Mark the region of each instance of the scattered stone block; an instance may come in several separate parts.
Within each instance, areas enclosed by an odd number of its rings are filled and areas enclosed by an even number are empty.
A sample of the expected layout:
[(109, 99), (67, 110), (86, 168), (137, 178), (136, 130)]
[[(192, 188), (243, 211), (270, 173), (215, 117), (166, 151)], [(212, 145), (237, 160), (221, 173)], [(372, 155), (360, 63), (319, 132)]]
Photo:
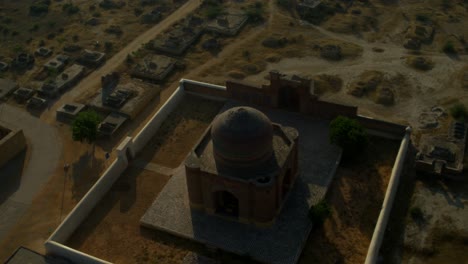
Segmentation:
[(71, 121), (75, 119), (77, 115), (85, 109), (85, 105), (76, 103), (68, 103), (63, 105), (58, 109), (56, 111), (56, 119), (63, 122), (67, 122)]
[(52, 54), (52, 50), (48, 48), (44, 47), (39, 47), (35, 52), (34, 54), (37, 56), (46, 57), (48, 57)]
[(341, 47), (337, 45), (326, 45), (322, 47), (321, 46), (320, 53), (321, 57), (326, 59), (333, 60), (341, 60), (342, 58), (342, 54)]
[(18, 88), (13, 94), (14, 99), (19, 103), (23, 103), (30, 99), (30, 98), (34, 96), (35, 92), (35, 90), (26, 88)]
[(26, 53), (19, 53), (14, 59), (11, 64), (12, 69), (17, 70), (21, 70), (19, 71), (30, 69), (33, 67), (35, 61), (34, 57), (30, 54)]
[(8, 70), (9, 68), (9, 66), (6, 62), (0, 61), (0, 72), (4, 72)]

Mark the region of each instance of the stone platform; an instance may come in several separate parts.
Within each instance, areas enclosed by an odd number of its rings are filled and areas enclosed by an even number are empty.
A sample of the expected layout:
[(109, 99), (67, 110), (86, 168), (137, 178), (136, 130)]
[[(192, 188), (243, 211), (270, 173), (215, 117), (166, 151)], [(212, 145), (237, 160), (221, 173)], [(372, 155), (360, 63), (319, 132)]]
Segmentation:
[[(190, 210), (184, 167), (179, 167), (151, 206), (140, 220), (142, 226), (163, 231), (236, 254), (248, 256), (260, 262), (290, 264), (297, 262), (313, 225), (308, 217), (309, 208), (318, 202), (324, 197), (333, 177), (340, 158), (340, 150), (328, 142), (328, 122), (314, 119), (300, 114), (285, 111), (258, 109), (265, 113), (272, 121), (287, 126), (295, 127), (299, 132), (299, 158), (300, 174), (285, 203), (283, 208), (274, 225), (268, 228), (261, 228), (232, 221), (220, 217), (207, 215), (201, 212)], [(233, 102), (227, 102), (222, 111), (239, 105)]]

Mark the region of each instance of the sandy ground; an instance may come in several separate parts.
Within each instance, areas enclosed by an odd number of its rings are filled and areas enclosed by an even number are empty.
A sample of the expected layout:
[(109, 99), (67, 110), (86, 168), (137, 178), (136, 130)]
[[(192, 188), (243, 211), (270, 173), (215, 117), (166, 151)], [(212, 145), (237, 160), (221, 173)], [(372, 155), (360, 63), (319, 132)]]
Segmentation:
[[(150, 232), (140, 231), (139, 220), (151, 204), (167, 182), (168, 176), (134, 167), (130, 167), (121, 177), (69, 240), (67, 244), (74, 248), (100, 258), (116, 263), (151, 263), (155, 261), (159, 263), (179, 263), (187, 252), (184, 248), (184, 242), (173, 245), (166, 245)], [(160, 129), (140, 155), (136, 157), (136, 161), (143, 160), (170, 167), (174, 167), (179, 165), (222, 107), (222, 103), (210, 101), (193, 96), (186, 96), (182, 101), (179, 108), (167, 118)]]
[(172, 168), (176, 168), (182, 163), (189, 152), (193, 147), (216, 115), (222, 107), (222, 103), (187, 95), (181, 102), (176, 111), (169, 115), (165, 122), (149, 142), (144, 150), (140, 154), (138, 159), (155, 163)]
[(306, 244), (299, 263), (351, 263), (360, 264), (364, 262), (383, 200), (400, 142), (396, 141), (378, 138), (371, 138), (370, 145), (366, 152), (354, 162), (344, 163), (338, 168), (337, 173), (326, 198), (332, 209), (332, 214), (325, 222), (323, 228), (312, 231)]
[[(92, 159), (92, 150), (91, 146), (71, 141), (71, 133), (69, 127), (58, 126), (63, 147), (69, 151), (63, 152), (55, 173), (46, 184), (47, 188), (43, 188), (36, 196), (28, 210), (9, 234), (1, 243), (0, 259), (6, 259), (18, 246), (24, 246), (40, 252), (44, 252), (43, 243), (63, 219), (66, 215), (76, 204), (98, 178), (99, 173), (106, 164), (103, 158), (96, 158)], [(95, 153), (96, 157), (103, 157), (103, 153), (97, 149)], [(63, 168), (65, 164), (70, 164), (69, 172), (65, 172)]]
[(468, 225), (466, 221), (468, 218), (468, 210), (466, 210), (468, 203), (467, 183), (424, 179), (417, 181), (411, 203), (411, 208), (418, 208), (422, 211), (423, 215), (422, 219), (414, 218), (409, 214), (406, 220), (407, 222), (404, 237), (404, 247), (403, 262), (412, 264), (427, 263), (468, 263), (466, 249), (468, 246)]

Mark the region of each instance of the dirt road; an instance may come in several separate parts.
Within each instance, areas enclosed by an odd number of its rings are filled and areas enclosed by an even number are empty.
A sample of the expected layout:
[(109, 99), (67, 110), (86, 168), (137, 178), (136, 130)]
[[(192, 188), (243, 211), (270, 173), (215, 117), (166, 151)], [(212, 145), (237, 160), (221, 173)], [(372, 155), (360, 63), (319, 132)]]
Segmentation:
[(75, 87), (67, 93), (62, 95), (60, 99), (55, 102), (40, 118), (49, 123), (53, 122), (55, 119), (55, 112), (57, 108), (66, 103), (71, 102), (78, 97), (89, 93), (90, 94), (94, 93), (100, 85), (101, 80), (101, 76), (112, 72), (123, 63), (128, 55), (137, 50), (144, 44), (148, 42), (168, 28), (173, 24), (186, 16), (196, 9), (200, 5), (201, 1), (197, 0), (188, 0), (185, 4), (159, 23), (147, 31), (136, 38), (130, 43), (111, 58), (107, 60), (105, 64), (93, 72), (84, 79)]

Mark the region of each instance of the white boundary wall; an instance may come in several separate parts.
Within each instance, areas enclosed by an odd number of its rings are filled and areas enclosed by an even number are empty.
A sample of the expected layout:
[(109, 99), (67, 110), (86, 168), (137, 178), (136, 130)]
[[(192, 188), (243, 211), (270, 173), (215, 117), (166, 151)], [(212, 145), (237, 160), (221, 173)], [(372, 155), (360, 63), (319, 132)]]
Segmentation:
[(370, 245), (366, 257), (365, 264), (373, 264), (377, 263), (378, 258), (380, 249), (385, 233), (386, 228), (398, 187), (399, 180), (403, 169), (408, 149), (411, 139), (411, 129), (408, 127), (405, 135), (401, 142), (401, 144), (392, 170), (391, 177), (389, 183), (382, 206), (380, 214), (375, 227)]
[(89, 255), (66, 246), (64, 244), (100, 201), (128, 166), (127, 152), (133, 157), (142, 150), (150, 139), (154, 135), (168, 115), (173, 111), (183, 98), (185, 91), (182, 89), (184, 80), (181, 80), (181, 87), (177, 88), (171, 96), (143, 128), (133, 139), (130, 137), (125, 138), (117, 148), (118, 155), (116, 160), (109, 166), (99, 179), (67, 216), (65, 219), (47, 240), (45, 244), (46, 253), (57, 256), (62, 257), (75, 263), (87, 263), (92, 264), (111, 263)]
[[(133, 141), (133, 153), (139, 153), (146, 145), (153, 135), (154, 135), (168, 115), (172, 112), (182, 99), (185, 93), (183, 89), (184, 88), (178, 87), (168, 100), (164, 104), (159, 110), (134, 138)], [(181, 86), (183, 85), (183, 79), (181, 82)]]
[[(85, 195), (54, 232), (45, 243), (46, 253), (65, 258), (75, 263), (98, 264), (109, 264), (110, 262), (94, 257), (63, 245), (73, 233), (76, 229), (86, 218), (128, 166), (127, 152), (132, 156), (138, 154), (146, 145), (151, 138), (158, 130), (163, 122), (181, 101), (185, 94), (184, 85), (186, 83), (200, 85), (210, 88), (224, 91), (227, 87), (183, 79), (182, 79), (179, 86), (170, 97), (150, 120), (134, 138), (126, 137), (117, 148), (118, 157), (101, 176), (100, 178)], [(378, 221), (375, 229), (373, 235), (366, 259), (366, 264), (374, 264), (376, 262), (398, 185), (399, 178), (403, 167), (410, 139), (410, 134), (411, 130), (408, 128), (405, 136), (402, 141), (399, 152), (397, 156)]]

